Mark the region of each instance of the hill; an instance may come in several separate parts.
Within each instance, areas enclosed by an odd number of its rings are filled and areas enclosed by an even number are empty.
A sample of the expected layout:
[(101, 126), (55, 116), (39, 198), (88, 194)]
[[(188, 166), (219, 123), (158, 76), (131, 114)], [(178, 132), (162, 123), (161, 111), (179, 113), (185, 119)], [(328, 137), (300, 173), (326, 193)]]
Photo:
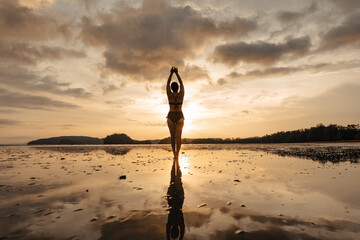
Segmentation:
[(143, 141), (134, 140), (127, 135), (123, 133), (120, 134), (116, 133), (116, 134), (109, 135), (105, 137), (103, 143), (106, 144), (149, 144), (153, 143), (149, 140)]
[(83, 144), (103, 144), (103, 140), (99, 138), (90, 137), (84, 136), (59, 136), (61, 137), (56, 137), (40, 139), (28, 142), (27, 145), (64, 145)]

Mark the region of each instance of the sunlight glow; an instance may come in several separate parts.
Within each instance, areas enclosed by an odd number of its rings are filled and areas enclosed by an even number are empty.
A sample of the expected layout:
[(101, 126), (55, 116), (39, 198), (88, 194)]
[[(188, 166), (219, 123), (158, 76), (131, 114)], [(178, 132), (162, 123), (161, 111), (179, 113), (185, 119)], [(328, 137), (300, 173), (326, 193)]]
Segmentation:
[(194, 123), (195, 120), (204, 118), (205, 113), (205, 109), (197, 103), (196, 102), (192, 102), (183, 107), (183, 111), (185, 119), (185, 125), (184, 123), (183, 133), (187, 134), (188, 133), (192, 131), (196, 130), (199, 128)]

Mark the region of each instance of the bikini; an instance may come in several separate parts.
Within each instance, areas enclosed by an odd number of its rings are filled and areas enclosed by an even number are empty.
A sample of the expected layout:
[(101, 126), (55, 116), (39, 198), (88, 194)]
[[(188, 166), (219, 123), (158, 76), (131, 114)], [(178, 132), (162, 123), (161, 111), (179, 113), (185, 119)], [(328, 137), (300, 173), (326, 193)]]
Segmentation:
[(167, 118), (169, 118), (172, 122), (176, 124), (181, 118), (184, 118), (184, 116), (182, 112), (183, 111), (170, 111), (167, 116)]
[[(182, 112), (183, 111), (170, 111), (167, 116), (167, 118), (169, 118), (172, 122), (176, 124), (181, 118), (184, 118), (184, 116)], [(182, 106), (182, 102), (173, 102), (169, 102), (170, 105), (175, 105), (175, 109), (177, 109), (181, 104)], [(176, 101), (176, 97), (175, 100)]]

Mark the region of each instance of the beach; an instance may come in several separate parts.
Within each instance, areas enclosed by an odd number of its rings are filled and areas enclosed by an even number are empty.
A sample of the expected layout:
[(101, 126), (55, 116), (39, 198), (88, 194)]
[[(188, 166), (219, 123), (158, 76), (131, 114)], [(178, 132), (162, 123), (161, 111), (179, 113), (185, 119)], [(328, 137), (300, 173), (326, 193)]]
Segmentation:
[[(360, 143), (310, 143), (306, 144), (251, 144), (183, 145), (179, 160), (182, 177), (178, 175), (184, 195), (183, 204), (177, 212), (182, 216), (185, 227), (184, 239), (358, 239), (360, 232), (360, 166), (357, 160), (357, 155), (360, 151)], [(166, 226), (171, 216), (172, 208), (169, 204), (169, 192), (173, 159), (170, 145), (75, 145), (73, 146), (0, 146), (0, 239), (166, 239)], [(316, 151), (337, 151), (337, 155), (331, 154), (308, 154)], [(306, 154), (299, 154), (299, 149)]]

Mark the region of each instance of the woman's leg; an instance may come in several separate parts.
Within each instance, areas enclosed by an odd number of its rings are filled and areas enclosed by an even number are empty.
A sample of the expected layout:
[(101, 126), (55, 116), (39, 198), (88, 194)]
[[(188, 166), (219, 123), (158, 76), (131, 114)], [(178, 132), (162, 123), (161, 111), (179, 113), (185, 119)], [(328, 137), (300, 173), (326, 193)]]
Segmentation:
[(177, 122), (175, 132), (175, 137), (176, 153), (175, 151), (176, 155), (174, 156), (178, 157), (179, 156), (179, 152), (181, 147), (181, 139), (182, 131), (184, 124), (184, 119), (182, 118)]
[(167, 120), (167, 124), (170, 132), (171, 142), (172, 150), (175, 158), (176, 154), (176, 153), (175, 150), (176, 150), (175, 145), (175, 134), (176, 124), (174, 124), (168, 117)]

